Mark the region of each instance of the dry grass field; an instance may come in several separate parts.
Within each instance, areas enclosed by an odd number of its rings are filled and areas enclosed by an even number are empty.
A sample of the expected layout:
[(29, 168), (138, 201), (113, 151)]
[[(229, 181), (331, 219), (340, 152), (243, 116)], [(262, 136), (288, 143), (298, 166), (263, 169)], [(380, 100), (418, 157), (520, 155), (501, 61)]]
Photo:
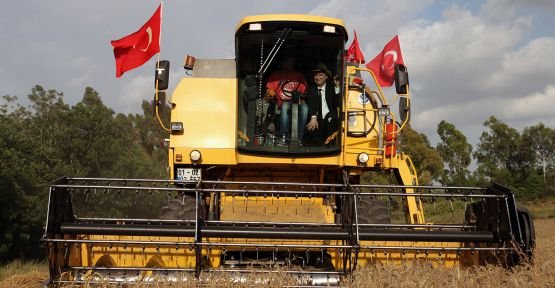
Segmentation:
[[(423, 264), (400, 266), (376, 266), (358, 271), (352, 278), (344, 279), (343, 286), (348, 287), (504, 287), (555, 287), (555, 233), (555, 219), (543, 219), (535, 221), (537, 242), (536, 257), (533, 265), (523, 266), (508, 270), (498, 267), (479, 267), (468, 269), (435, 269)], [(17, 287), (26, 288), (40, 287), (47, 278), (47, 270), (44, 264), (14, 262), (0, 269), (0, 288), (13, 288)], [(231, 283), (227, 283), (225, 279), (213, 279), (207, 283), (206, 287), (247, 287), (244, 285)], [(270, 283), (264, 287), (277, 287), (289, 284), (285, 277), (276, 273)], [(169, 286), (161, 285), (155, 285), (147, 287), (173, 287), (178, 288), (197, 287), (196, 283), (179, 283)], [(142, 287), (142, 285), (130, 285), (129, 287)], [(111, 287), (106, 284), (101, 287)]]

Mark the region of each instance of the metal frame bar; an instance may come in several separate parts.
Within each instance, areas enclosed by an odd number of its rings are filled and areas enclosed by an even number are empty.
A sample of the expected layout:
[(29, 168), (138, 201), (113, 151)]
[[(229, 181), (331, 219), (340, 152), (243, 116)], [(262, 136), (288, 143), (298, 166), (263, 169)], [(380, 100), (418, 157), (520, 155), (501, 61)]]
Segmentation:
[[(235, 185), (240, 184), (252, 186), (252, 185), (269, 186), (300, 186), (323, 187), (338, 187), (343, 188), (344, 184), (305, 183), (307, 182), (272, 182), (250, 181), (226, 181), (202, 180), (203, 185), (224, 185), (233, 184)], [(130, 182), (151, 183), (163, 183), (167, 185), (182, 184), (197, 184), (198, 181), (175, 180), (159, 179), (137, 179), (115, 178), (75, 178), (67, 177), (68, 182), (76, 181), (87, 182), (105, 182), (109, 183), (114, 182), (132, 183)], [(488, 188), (476, 187), (454, 186), (447, 187), (441, 186), (430, 186), (408, 185), (387, 185), (365, 184), (349, 184), (353, 187), (386, 188), (406, 188), (423, 189), (446, 190), (451, 190), (455, 189), (462, 190), (479, 190), (484, 191)], [(58, 186), (56, 183), (50, 186)]]
[[(296, 196), (305, 195), (311, 196), (322, 195), (361, 195), (384, 196), (402, 197), (445, 198), (506, 198), (506, 195), (472, 194), (461, 194), (439, 193), (420, 193), (416, 192), (412, 193), (382, 192), (373, 192), (355, 191), (351, 192), (347, 191), (313, 191), (291, 190), (264, 190), (240, 189), (208, 188), (197, 189), (195, 188), (172, 188), (150, 187), (111, 186), (99, 185), (54, 185), (50, 187), (65, 188), (103, 189), (110, 190), (146, 190), (152, 192), (152, 191), (189, 192), (221, 192), (233, 194), (239, 194), (238, 196), (253, 194), (256, 195), (264, 194), (272, 196), (275, 195), (292, 195)], [(400, 186), (400, 189), (415, 189), (411, 186)], [(460, 190), (458, 189), (433, 188), (439, 190)], [(366, 187), (369, 188), (381, 188), (379, 187)]]
[[(205, 225), (217, 226), (224, 225), (240, 227), (240, 226), (281, 227), (336, 227), (345, 227), (341, 224), (325, 223), (301, 222), (273, 222), (251, 221), (238, 221), (216, 220), (204, 221)], [(443, 229), (453, 229), (470, 230), (478, 228), (474, 225), (454, 224), (364, 224), (358, 223), (359, 227), (366, 227), (396, 229), (408, 228)], [(152, 224), (150, 223), (161, 224), (165, 223), (172, 224), (190, 224), (194, 223), (194, 220), (172, 220), (152, 219), (130, 218), (80, 218), (78, 217), (74, 219), (79, 223), (89, 223), (100, 222), (104, 223), (111, 222), (121, 222), (123, 221), (130, 224), (143, 223)]]
[[(62, 234), (69, 235), (115, 235), (148, 236), (194, 237), (195, 243), (200, 242), (205, 238), (270, 239), (323, 240), (351, 241), (354, 245), (358, 245), (361, 240), (370, 241), (416, 241), (439, 242), (478, 242), (491, 243), (495, 240), (493, 232), (485, 231), (463, 231), (459, 230), (451, 231), (444, 230), (440, 231), (428, 230), (396, 230), (371, 228), (367, 229), (360, 229), (356, 224), (351, 226), (357, 228), (353, 231), (347, 227), (339, 229), (334, 228), (330, 229), (317, 228), (310, 229), (299, 227), (295, 228), (253, 227), (244, 227), (204, 226), (199, 224), (197, 228), (185, 227), (154, 225), (142, 225), (90, 224), (73, 224), (62, 224), (61, 229)], [(202, 229), (202, 237), (198, 231)], [(353, 232), (358, 233), (353, 236)]]
[[(442, 251), (471, 252), (490, 251), (494, 252), (511, 251), (517, 251), (516, 247), (444, 247), (390, 246), (378, 246), (362, 245), (358, 247), (355, 245), (327, 245), (275, 244), (253, 243), (234, 243), (212, 242), (201, 242), (196, 244), (204, 247), (219, 247), (224, 248), (229, 247), (240, 248), (251, 247), (255, 248), (276, 249), (282, 248), (315, 250), (324, 249), (351, 249), (355, 248), (371, 250), (385, 250), (389, 251), (393, 250), (400, 251)], [(192, 242), (183, 242), (161, 241), (156, 242), (150, 241), (104, 240), (78, 240), (70, 239), (66, 240), (58, 239), (43, 239), (43, 242), (50, 243), (62, 243), (68, 246), (71, 244), (75, 245), (84, 244), (105, 244), (115, 246), (120, 245), (129, 248), (133, 245), (144, 247), (170, 247), (174, 248), (183, 246), (192, 247), (196, 245)]]

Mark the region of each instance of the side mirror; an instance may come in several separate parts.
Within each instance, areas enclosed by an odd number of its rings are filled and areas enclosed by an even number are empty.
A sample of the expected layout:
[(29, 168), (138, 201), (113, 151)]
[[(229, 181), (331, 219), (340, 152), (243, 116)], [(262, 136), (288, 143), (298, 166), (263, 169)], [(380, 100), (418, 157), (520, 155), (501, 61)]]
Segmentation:
[(407, 69), (405, 65), (400, 64), (396, 64), (394, 73), (396, 90), (397, 94), (407, 94), (408, 92), (408, 86), (409, 82)]
[(154, 84), (156, 89), (156, 82), (158, 82), (158, 90), (165, 90), (168, 88), (169, 80), (169, 74), (170, 62), (167, 60), (161, 60), (160, 62), (159, 60), (157, 67), (155, 71), (155, 82)]

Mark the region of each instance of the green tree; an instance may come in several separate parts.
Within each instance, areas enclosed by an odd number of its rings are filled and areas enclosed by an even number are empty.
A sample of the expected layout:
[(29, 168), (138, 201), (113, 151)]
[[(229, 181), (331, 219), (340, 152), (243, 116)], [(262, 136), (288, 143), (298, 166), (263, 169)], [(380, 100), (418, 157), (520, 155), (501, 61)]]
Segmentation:
[(484, 122), (484, 126), (489, 129), (481, 133), (480, 141), (474, 154), (478, 164), (478, 173), (486, 177), (487, 181), (495, 181), (503, 184), (507, 184), (511, 182), (512, 174), (515, 170), (516, 162), (514, 161), (518, 153), (520, 139), (520, 135), (517, 130), (500, 121), (492, 115), (488, 120)]
[[(63, 102), (63, 93), (37, 85), (32, 88), (29, 96), (30, 104), (27, 108), (19, 105), (15, 96), (3, 96), (0, 103), (0, 188), (2, 195), (0, 203), (0, 261), (8, 261), (14, 258), (30, 259), (44, 256), (38, 241), (42, 235), (46, 216), (49, 183), (62, 176), (81, 177), (166, 178), (167, 150), (158, 144), (167, 136), (159, 127), (148, 102), (143, 103), (143, 114), (130, 115), (118, 114), (103, 104), (99, 93), (90, 87), (86, 87), (81, 101), (72, 107)], [(148, 210), (149, 203), (145, 201), (132, 201), (112, 195), (104, 199), (106, 204), (113, 200), (123, 202), (127, 207), (112, 210), (121, 214), (128, 210)], [(100, 204), (94, 209), (104, 209)]]
[[(46, 185), (52, 178), (63, 164), (59, 156), (58, 148), (61, 142), (60, 136), (64, 128), (63, 122), (68, 108), (63, 102), (62, 94), (54, 90), (46, 90), (37, 85), (31, 89), (31, 94), (27, 95), (32, 104), (27, 108), (14, 105), (17, 98), (8, 96), (4, 97), (5, 104), (2, 105), (0, 126), (0, 164), (0, 176), (2, 180), (3, 195), (8, 195), (2, 204), (2, 209), (8, 211), (2, 217), (11, 227), (10, 231), (17, 231), (3, 245), (9, 248), (11, 257), (28, 258), (34, 258), (41, 254), (42, 249), (38, 245), (42, 232), (42, 227), (45, 223), (47, 195)], [(17, 215), (16, 220), (9, 220), (13, 215)]]
[(525, 128), (522, 134), (522, 150), (525, 151), (524, 155), (528, 157), (527, 165), (521, 174), (529, 197), (546, 196), (555, 192), (555, 130), (547, 127), (542, 123)]
[(23, 243), (28, 243), (29, 234), (21, 230), (25, 220), (25, 216), (23, 213), (26, 209), (24, 201), (24, 192), (22, 188), (18, 183), (32, 180), (25, 171), (28, 165), (27, 156), (24, 150), (32, 148), (28, 146), (27, 135), (21, 132), (23, 122), (28, 114), (27, 110), (21, 107), (15, 107), (14, 104), (17, 100), (17, 97), (7, 95), (2, 97), (4, 102), (0, 107), (0, 189), (1, 193), (0, 202), (0, 264), (6, 261), (20, 256), (21, 251), (19, 246)]
[[(535, 172), (536, 168), (537, 156), (529, 139), (513, 128), (491, 116), (484, 124), (489, 130), (483, 132), (479, 142), (478, 148), (474, 154), (477, 160), (478, 168), (475, 172), (478, 176), (482, 176), (484, 181), (496, 182), (508, 186), (515, 191), (517, 197), (524, 198), (536, 198), (545, 188), (540, 176)], [(531, 129), (526, 133), (531, 133)]]
[(469, 184), (468, 180), (470, 173), (468, 169), (472, 159), (472, 146), (468, 143), (464, 134), (456, 129), (454, 125), (445, 121), (441, 121), (438, 125), (437, 133), (440, 136), (441, 142), (437, 144), (437, 150), (446, 163), (447, 169), (445, 169), (440, 181), (443, 185), (459, 185), (464, 186)]
[(523, 145), (529, 148), (531, 153), (534, 157), (534, 164), (541, 172), (545, 184), (547, 183), (548, 175), (552, 173), (555, 166), (555, 130), (546, 127), (542, 122), (537, 125), (525, 128), (522, 135), (523, 141)]
[(430, 144), (426, 136), (425, 135), (414, 130), (410, 126), (406, 126), (400, 135), (399, 140), (399, 149), (410, 156), (419, 176), (418, 177), (420, 185), (428, 185), (432, 184), (433, 180), (437, 180), (441, 176), (443, 168), (443, 160), (441, 156)]
[(110, 109), (103, 104), (99, 95), (94, 89), (86, 86), (82, 100), (71, 109), (70, 116), (69, 130), (73, 138), (66, 149), (69, 162), (74, 164), (73, 170), (70, 176), (95, 177), (105, 177), (113, 174), (112, 166), (119, 157), (121, 147), (117, 147), (118, 138), (122, 137), (123, 131), (118, 131), (113, 124), (114, 111)]
[(30, 114), (23, 123), (21, 133), (28, 136), (24, 144), (30, 148), (17, 147), (25, 154), (26, 176), (28, 180), (20, 181), (16, 183), (22, 187), (24, 203), (24, 221), (20, 228), (29, 237), (20, 244), (25, 245), (21, 250), (25, 257), (34, 258), (42, 254), (42, 250), (37, 244), (42, 236), (46, 215), (46, 205), (48, 197), (48, 183), (61, 176), (68, 167), (63, 158), (64, 152), (61, 148), (67, 140), (67, 127), (69, 107), (63, 100), (63, 93), (36, 85), (28, 96), (31, 103), (29, 110)]

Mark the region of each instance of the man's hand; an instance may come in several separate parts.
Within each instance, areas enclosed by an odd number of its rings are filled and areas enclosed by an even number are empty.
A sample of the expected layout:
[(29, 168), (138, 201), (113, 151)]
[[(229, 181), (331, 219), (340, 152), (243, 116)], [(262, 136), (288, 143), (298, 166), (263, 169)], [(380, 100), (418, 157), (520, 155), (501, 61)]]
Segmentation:
[(317, 118), (316, 116), (312, 116), (310, 122), (306, 125), (308, 126), (306, 126), (309, 131), (314, 131), (312, 130), (318, 129), (318, 123)]
[(274, 90), (270, 89), (268, 89), (266, 93), (266, 99), (268, 100), (272, 100), (275, 96), (276, 94)]
[(335, 75), (333, 79), (334, 83), (334, 87), (338, 88), (342, 87), (339, 85), (341, 85), (339, 75)]

